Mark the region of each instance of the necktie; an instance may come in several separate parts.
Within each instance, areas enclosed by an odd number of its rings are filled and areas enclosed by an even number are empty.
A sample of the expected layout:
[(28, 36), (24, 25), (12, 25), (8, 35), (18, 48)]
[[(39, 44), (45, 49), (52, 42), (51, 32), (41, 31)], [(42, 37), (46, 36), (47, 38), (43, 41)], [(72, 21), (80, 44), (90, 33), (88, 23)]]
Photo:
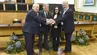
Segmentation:
[(45, 18), (47, 18), (47, 14), (48, 13), (44, 12), (45, 16)]
[(64, 15), (66, 12), (66, 7), (63, 12), (62, 16), (64, 16)]

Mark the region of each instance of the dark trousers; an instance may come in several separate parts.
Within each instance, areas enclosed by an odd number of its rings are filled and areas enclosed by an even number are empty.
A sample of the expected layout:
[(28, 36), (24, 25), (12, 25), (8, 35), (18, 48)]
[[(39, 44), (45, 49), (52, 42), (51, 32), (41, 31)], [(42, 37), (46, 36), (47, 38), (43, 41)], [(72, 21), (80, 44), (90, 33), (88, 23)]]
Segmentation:
[(54, 37), (55, 36), (52, 37), (53, 43), (53, 49), (54, 51), (58, 51), (58, 49), (60, 41), (60, 36), (56, 36)]
[(43, 42), (42, 44), (42, 39), (43, 33), (39, 33), (38, 35), (39, 35), (38, 48), (39, 46), (39, 52), (42, 52), (42, 49), (43, 45), (42, 47)]
[(53, 50), (56, 51), (57, 51), (59, 46), (61, 34), (61, 27), (57, 28), (52, 28), (51, 35), (53, 42)]
[[(44, 47), (44, 49), (48, 50), (48, 39), (49, 29), (47, 28), (46, 27), (44, 31), (39, 31), (41, 32), (37, 35), (39, 35), (39, 39), (38, 43), (39, 47), (39, 51), (42, 52), (42, 47)], [(44, 40), (42, 44), (42, 42), (43, 38), (42, 40), (43, 37), (44, 35)], [(42, 29), (41, 28), (41, 30), (42, 30)]]
[(71, 44), (71, 40), (72, 32), (70, 33), (65, 33), (66, 42), (64, 52), (71, 52), (72, 50)]
[(48, 49), (48, 37), (49, 31), (47, 29), (45, 33), (44, 31), (44, 41), (43, 46), (47, 51)]
[(34, 51), (34, 50), (33, 47), (34, 49), (33, 45), (34, 47), (34, 42), (35, 34), (31, 34), (24, 32), (23, 31), (25, 41), (25, 45), (27, 53), (27, 55), (33, 55)]

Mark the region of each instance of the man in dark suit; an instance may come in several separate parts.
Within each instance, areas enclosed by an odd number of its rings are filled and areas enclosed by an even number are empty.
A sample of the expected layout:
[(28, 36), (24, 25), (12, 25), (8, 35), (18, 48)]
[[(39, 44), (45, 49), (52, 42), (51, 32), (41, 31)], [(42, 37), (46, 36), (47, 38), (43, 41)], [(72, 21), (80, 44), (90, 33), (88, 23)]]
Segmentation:
[[(50, 25), (41, 24), (39, 36), (39, 48), (41, 53), (42, 51), (42, 38), (43, 34), (44, 36), (43, 46), (45, 50), (48, 50), (48, 41), (47, 43), (48, 39), (48, 35), (50, 30)], [(44, 18), (48, 19), (52, 18), (52, 16), (50, 12), (49, 11), (49, 5), (47, 4), (43, 4), (43, 10), (39, 11), (39, 15)]]
[(67, 1), (64, 1), (62, 5), (63, 5), (63, 10), (62, 17), (58, 20), (56, 22), (57, 24), (60, 20), (60, 23), (62, 20), (63, 24), (63, 28), (65, 33), (66, 43), (65, 48), (62, 55), (65, 55), (65, 53), (70, 52), (72, 51), (71, 42), (71, 37), (74, 30), (74, 23), (73, 14), (73, 10), (69, 8), (69, 5)]
[(54, 24), (55, 21), (51, 19), (45, 19), (41, 17), (38, 16), (39, 6), (39, 4), (33, 4), (33, 8), (27, 13), (25, 22), (23, 28), (23, 32), (25, 39), (26, 47), (27, 55), (38, 55), (34, 52), (33, 48), (34, 42), (35, 34), (39, 32), (39, 28), (41, 23), (46, 24)]

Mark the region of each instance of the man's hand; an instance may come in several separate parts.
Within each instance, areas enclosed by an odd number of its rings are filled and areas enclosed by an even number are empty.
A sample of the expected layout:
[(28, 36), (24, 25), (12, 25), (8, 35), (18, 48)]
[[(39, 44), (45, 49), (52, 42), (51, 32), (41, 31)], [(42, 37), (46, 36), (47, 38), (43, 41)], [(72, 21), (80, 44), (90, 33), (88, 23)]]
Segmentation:
[(55, 20), (51, 19), (50, 20), (50, 21), (52, 25), (56, 23)]
[(56, 23), (55, 20), (51, 19), (46, 19), (46, 24), (48, 24), (52, 25)]

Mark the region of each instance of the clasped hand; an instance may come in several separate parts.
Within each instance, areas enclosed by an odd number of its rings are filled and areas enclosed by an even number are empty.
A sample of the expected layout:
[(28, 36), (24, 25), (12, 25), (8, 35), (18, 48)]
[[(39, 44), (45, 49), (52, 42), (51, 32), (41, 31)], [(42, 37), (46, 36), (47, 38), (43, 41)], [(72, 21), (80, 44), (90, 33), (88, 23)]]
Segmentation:
[(48, 24), (52, 25), (56, 23), (55, 20), (51, 19), (46, 19), (46, 24)]

